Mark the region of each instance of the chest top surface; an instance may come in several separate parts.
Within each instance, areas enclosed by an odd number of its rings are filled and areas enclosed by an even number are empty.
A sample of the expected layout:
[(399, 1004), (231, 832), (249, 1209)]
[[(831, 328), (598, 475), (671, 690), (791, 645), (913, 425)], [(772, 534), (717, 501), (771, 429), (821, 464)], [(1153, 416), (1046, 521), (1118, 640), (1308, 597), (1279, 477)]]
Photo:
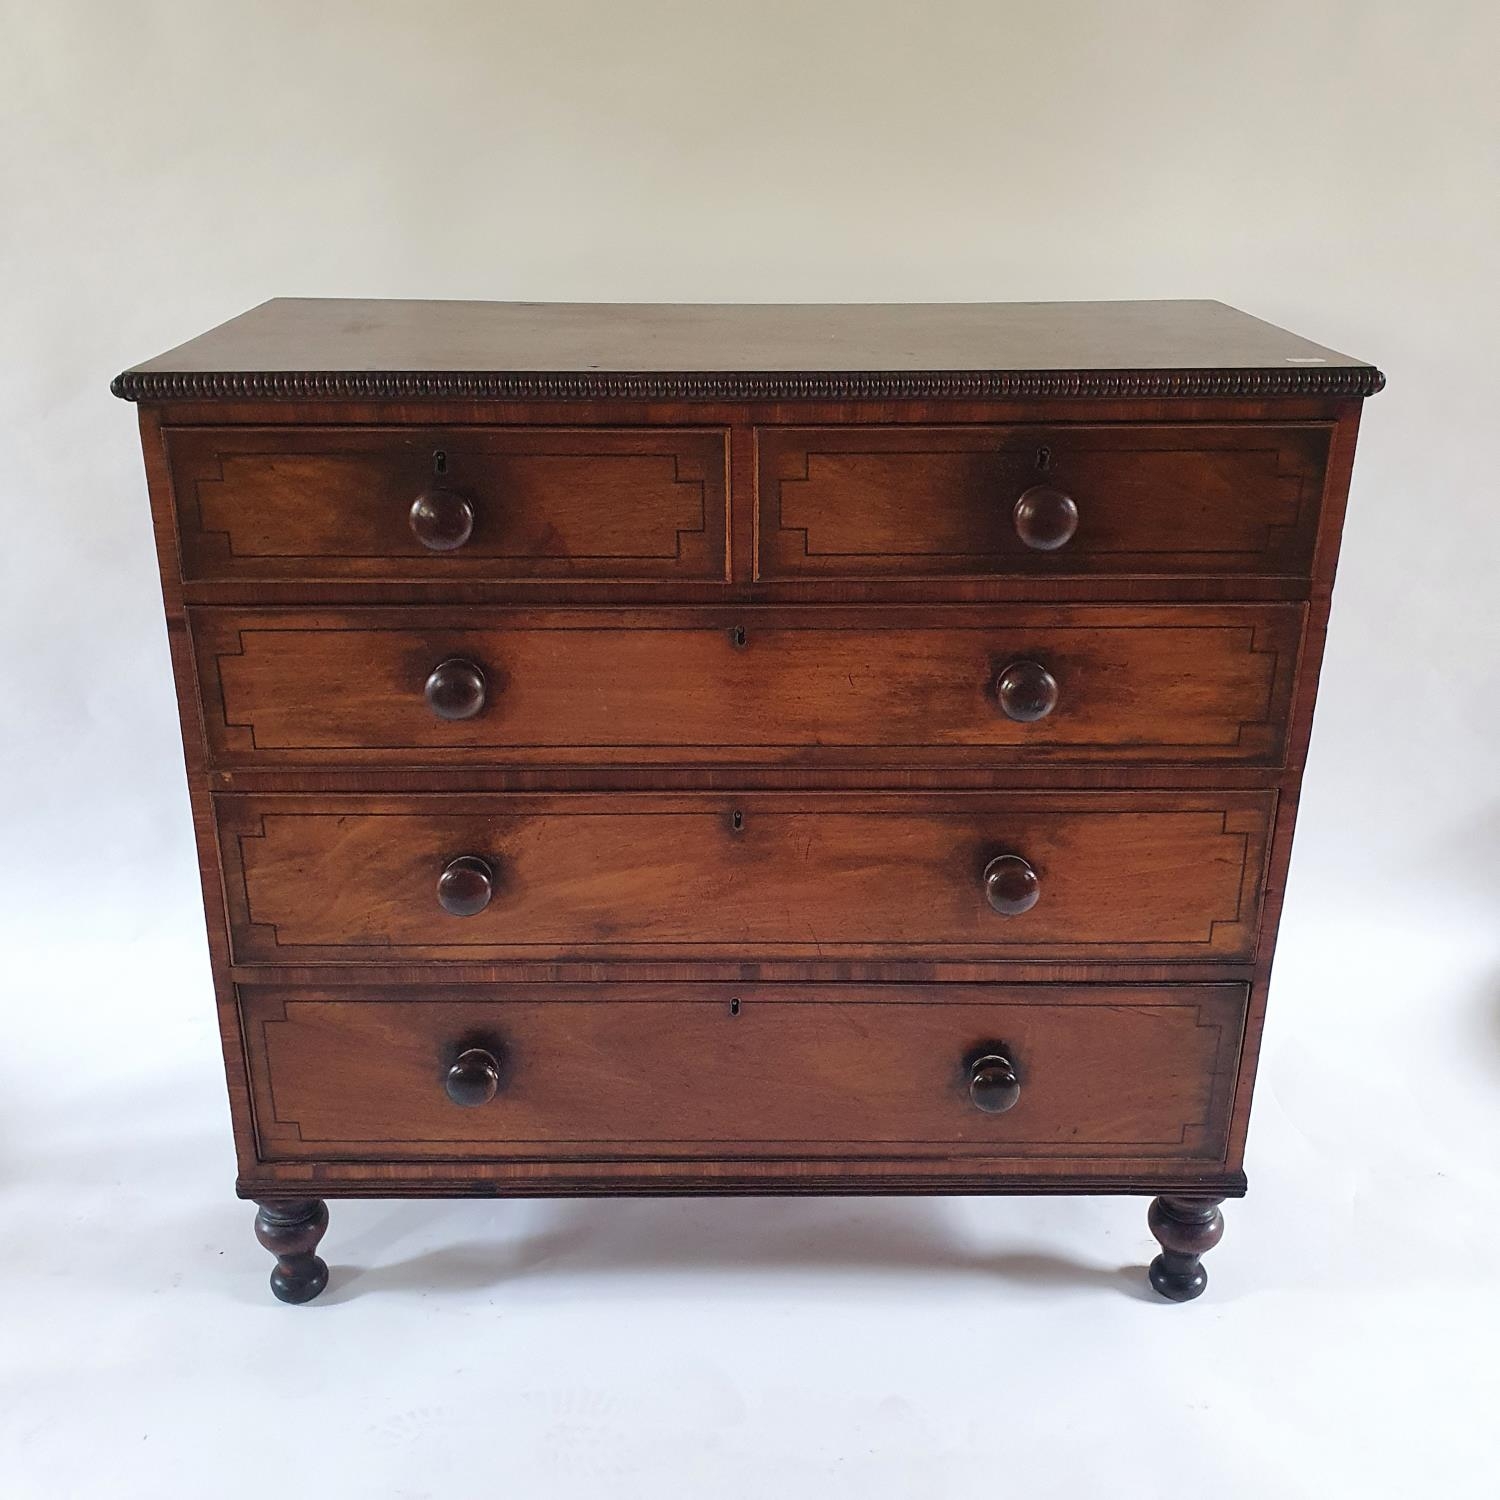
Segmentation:
[(958, 396), (1031, 397), (1369, 396), (1385, 384), (1378, 369), (1214, 301), (866, 305), (590, 304), (280, 298), (266, 303), (117, 377), (114, 393), (130, 400), (281, 397), (638, 397), (673, 399), (748, 399)]

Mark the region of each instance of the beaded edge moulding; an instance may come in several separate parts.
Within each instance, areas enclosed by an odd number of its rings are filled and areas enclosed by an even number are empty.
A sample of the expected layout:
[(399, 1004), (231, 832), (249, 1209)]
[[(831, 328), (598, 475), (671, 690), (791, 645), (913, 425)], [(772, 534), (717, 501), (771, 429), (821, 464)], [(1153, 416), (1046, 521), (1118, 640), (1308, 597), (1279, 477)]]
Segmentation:
[(857, 373), (401, 372), (273, 371), (228, 373), (128, 371), (114, 378), (112, 394), (129, 401), (258, 398), (369, 399), (393, 398), (524, 399), (607, 398), (737, 400), (959, 398), (1254, 398), (1283, 397), (1368, 398), (1384, 388), (1385, 376), (1369, 366), (1337, 366), (1332, 368), (1149, 370), (882, 372)]

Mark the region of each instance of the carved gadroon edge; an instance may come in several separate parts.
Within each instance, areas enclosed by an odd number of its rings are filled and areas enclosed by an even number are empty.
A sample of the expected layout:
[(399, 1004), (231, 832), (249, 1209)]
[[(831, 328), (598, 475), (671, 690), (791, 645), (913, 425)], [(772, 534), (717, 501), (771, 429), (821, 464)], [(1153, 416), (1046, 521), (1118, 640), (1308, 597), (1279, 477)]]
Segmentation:
[(112, 381), (112, 394), (130, 401), (249, 399), (413, 399), (508, 400), (596, 399), (770, 401), (793, 400), (1075, 398), (1365, 398), (1381, 391), (1386, 377), (1372, 366), (1350, 366), (1319, 369), (1087, 370), (1078, 371), (797, 373), (459, 372), (175, 372), (127, 371)]

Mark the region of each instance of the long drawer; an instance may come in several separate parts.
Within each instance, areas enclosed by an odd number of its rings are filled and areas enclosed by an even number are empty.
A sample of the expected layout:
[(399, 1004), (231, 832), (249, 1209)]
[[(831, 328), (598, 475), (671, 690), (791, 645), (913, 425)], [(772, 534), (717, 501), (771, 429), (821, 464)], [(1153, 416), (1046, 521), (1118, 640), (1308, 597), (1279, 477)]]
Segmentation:
[(1274, 793), (875, 793), (359, 795), (220, 795), (215, 798), (233, 951), (240, 962), (543, 958), (903, 958), (1244, 959), (1253, 953)]
[(339, 428), (308, 425), (286, 428), (173, 428), (166, 433), (186, 580), (462, 581), (526, 579), (723, 581), (727, 575), (727, 437), (723, 431), (688, 429), (490, 428)]
[(727, 764), (983, 766), (1012, 763), (1281, 764), (1303, 610), (1301, 605), (1181, 607), (567, 611), (392, 609), (325, 611), (202, 609), (190, 611), (208, 741), (218, 764), (704, 765)]
[(239, 992), (262, 1160), (563, 1159), (849, 1156), (1218, 1160), (1223, 1154), (1245, 1007), (1244, 985), (1156, 986), (575, 986), (541, 994), (516, 988), (357, 992), (242, 985)]
[(757, 431), (758, 517), (757, 576), (767, 579), (1029, 575), (1305, 575), (1310, 570), (1332, 428), (1322, 425), (1153, 423), (1031, 426), (769, 427)]

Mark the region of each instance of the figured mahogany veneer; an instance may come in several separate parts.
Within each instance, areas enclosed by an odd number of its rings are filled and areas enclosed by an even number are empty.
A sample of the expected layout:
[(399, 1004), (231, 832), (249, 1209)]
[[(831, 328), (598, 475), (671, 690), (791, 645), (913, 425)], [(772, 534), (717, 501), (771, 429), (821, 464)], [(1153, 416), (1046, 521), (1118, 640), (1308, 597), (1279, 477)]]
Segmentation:
[(757, 431), (760, 545), (757, 574), (766, 578), (1035, 574), (1304, 574), (1310, 567), (1331, 435), (1328, 426), (1246, 426), (1124, 426), (779, 428)]
[[(1301, 635), (1300, 606), (1223, 607), (613, 611), (377, 610), (308, 613), (195, 608), (191, 620), (211, 755), (218, 764), (653, 765), (778, 764), (992, 765), (1033, 761), (1280, 764)], [(1034, 704), (1040, 669), (1052, 678), (1052, 691)]]
[(319, 1295), (327, 1197), (642, 1193), (1151, 1193), (1155, 1289), (1173, 1301), (1196, 1297), (1242, 1167), (1260, 1038), (1362, 400), (1384, 384), (1375, 368), (1211, 302), (899, 307), (610, 307), (295, 301), (269, 303), (115, 381), (139, 409), (200, 859), (239, 1170), (283, 1301)]
[[(586, 1159), (596, 1155), (804, 1159), (811, 1157), (1019, 1159), (1216, 1162), (1223, 1150), (1246, 995), (1243, 984), (1164, 986), (748, 986), (705, 993), (691, 986), (567, 986), (532, 996), (508, 986), (502, 996), (441, 986), (404, 999), (386, 992), (240, 987), (261, 1150), (267, 1160), (499, 1158)], [(1014, 1068), (1015, 1097), (1003, 1112), (976, 1105), (973, 1066), (1003, 1047)], [(447, 1079), (462, 1057), (463, 1099), (456, 1108)], [(1001, 1087), (991, 1064), (978, 1097)]]
[(325, 429), (314, 426), (279, 429), (191, 428), (169, 434), (168, 453), (178, 509), (185, 576), (192, 579), (593, 579), (597, 580), (722, 579), (726, 576), (726, 435), (714, 431), (626, 430)]
[[(1273, 800), (1263, 794), (889, 794), (604, 795), (374, 798), (216, 797), (234, 956), (241, 962), (406, 959), (655, 959), (671, 957), (892, 958), (915, 954), (968, 958), (1249, 958), (1252, 953)], [(1040, 900), (1011, 921), (986, 898), (985, 866), (1005, 853), (1023, 857), (1040, 882)], [(459, 914), (438, 900), (438, 884), (454, 858), (482, 862), (489, 874), (482, 902), (476, 886)]]

